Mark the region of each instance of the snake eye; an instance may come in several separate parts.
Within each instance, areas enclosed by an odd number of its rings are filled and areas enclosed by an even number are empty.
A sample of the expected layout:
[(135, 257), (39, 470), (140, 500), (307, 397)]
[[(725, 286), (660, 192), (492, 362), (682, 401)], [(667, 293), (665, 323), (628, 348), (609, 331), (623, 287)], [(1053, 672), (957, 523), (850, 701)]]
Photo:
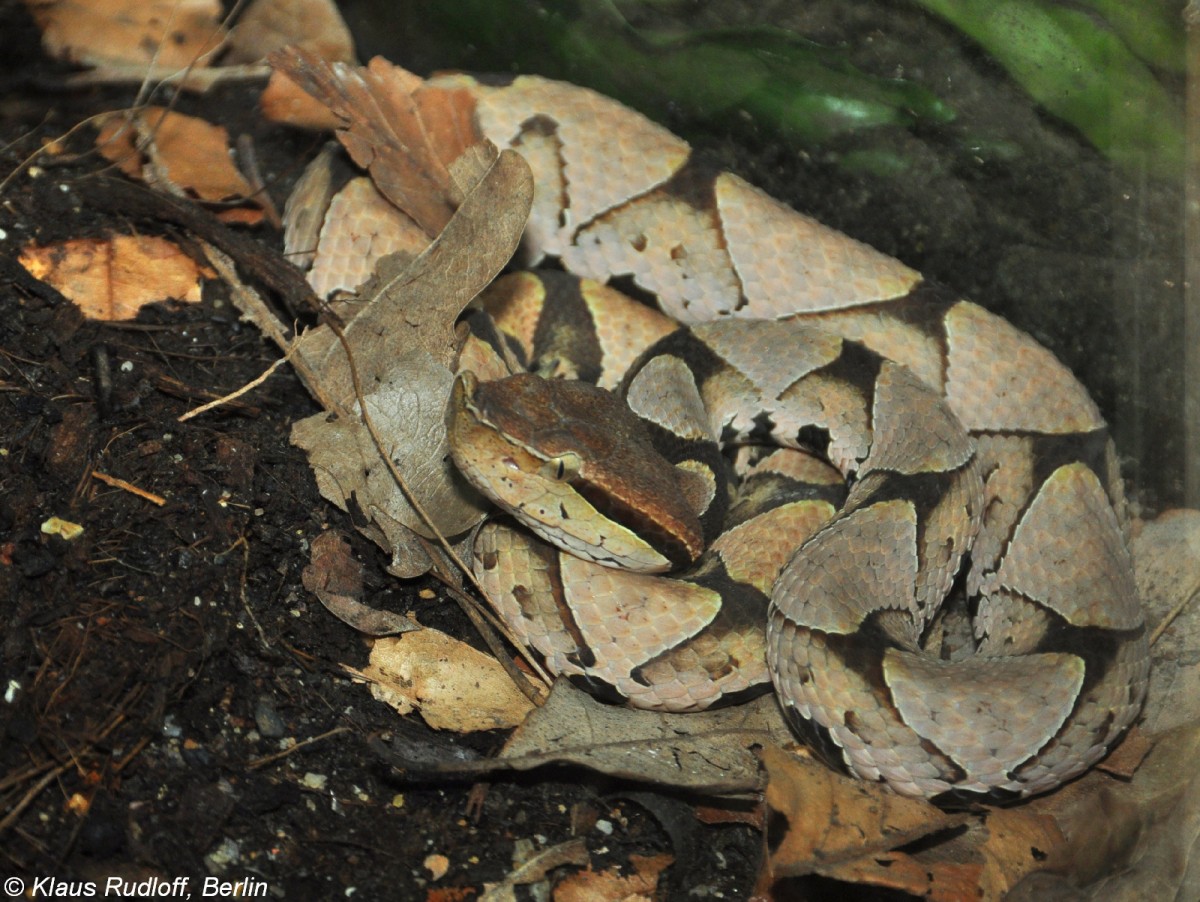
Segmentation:
[(581, 466), (581, 457), (572, 451), (567, 453), (547, 459), (542, 468), (544, 475), (557, 481), (568, 481), (577, 475)]

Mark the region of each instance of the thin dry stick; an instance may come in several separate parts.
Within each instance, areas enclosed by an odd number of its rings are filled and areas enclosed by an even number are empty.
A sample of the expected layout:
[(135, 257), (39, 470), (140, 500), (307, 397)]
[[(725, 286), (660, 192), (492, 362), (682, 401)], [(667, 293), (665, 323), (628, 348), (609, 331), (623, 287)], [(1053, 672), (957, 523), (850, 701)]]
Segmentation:
[(253, 770), (288, 756), (302, 749), (307, 746), (334, 736), (350, 732), (349, 727), (341, 726), (332, 729), (324, 733), (306, 739), (288, 748), (250, 761), (245, 767), (249, 770)]
[(1191, 604), (1200, 598), (1200, 588), (1186, 596), (1172, 609), (1154, 629), (1149, 639), (1149, 645), (1153, 646), (1180, 614)]
[(295, 349), (294, 345), (286, 351), (284, 356), (274, 361), (266, 370), (253, 380), (229, 394), (206, 403), (182, 414), (177, 418), (177, 422), (183, 422), (217, 407), (221, 406), (234, 400), (264, 383), (277, 369), (290, 360)]
[(123, 479), (93, 469), (90, 476), (112, 487), (120, 489), (142, 498), (160, 507), (166, 505), (166, 498), (139, 487)]
[[(351, 379), (359, 406), (359, 414), (379, 453), (408, 502), (436, 536), (443, 551), (468, 579), (482, 597), (487, 597), (487, 593), (475, 577), (473, 571), (462, 561), (408, 485), (406, 480), (396, 467), (369, 414), (353, 354), (343, 331), (336, 323), (331, 322), (327, 324), (338, 338), (346, 354)], [(484, 640), (518, 687), (532, 702), (539, 705), (544, 702), (544, 693), (538, 691), (523, 673), (515, 667), (494, 635), (488, 630), (482, 629), (482, 622), (477, 618), (485, 613), (465, 594), (452, 591), (451, 594), (476, 626)], [(549, 676), (533, 657), (526, 653), (523, 646), (503, 624), (495, 623), (498, 629), (523, 655), (540, 679), (548, 686), (552, 681)], [(449, 588), (453, 585), (443, 579)]]
[(68, 769), (69, 764), (60, 764), (46, 774), (28, 790), (0, 822), (0, 833), (2, 833), (14, 823), (28, 806), (40, 793), (45, 787)]

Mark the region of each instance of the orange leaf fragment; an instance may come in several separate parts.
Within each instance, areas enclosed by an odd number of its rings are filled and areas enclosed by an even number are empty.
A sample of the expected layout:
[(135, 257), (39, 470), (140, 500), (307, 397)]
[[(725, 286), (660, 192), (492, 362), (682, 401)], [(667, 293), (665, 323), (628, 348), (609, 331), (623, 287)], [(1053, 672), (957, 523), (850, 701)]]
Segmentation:
[(143, 305), (164, 300), (198, 302), (201, 296), (201, 277), (215, 276), (209, 269), (200, 267), (171, 241), (154, 236), (117, 236), (110, 239), (78, 239), (43, 247), (28, 245), (21, 253), (20, 262), (31, 275), (51, 285), (80, 307), (88, 318), (104, 320), (133, 319)]
[(111, 116), (102, 126), (96, 141), (101, 154), (128, 175), (156, 185), (161, 184), (172, 193), (185, 193), (207, 203), (248, 198), (255, 191), (234, 165), (229, 152), (228, 131), (201, 119), (152, 106), (136, 116), (132, 124), (124, 115)]
[(224, 39), (225, 31), (219, 23), (222, 12), (220, 0), (26, 0), (27, 8), (42, 31), (43, 47), (49, 55), (72, 62), (92, 65), (113, 64), (145, 64), (153, 62), (161, 66), (183, 68), (189, 65), (208, 65), (207, 55), (216, 50)]
[[(759, 892), (785, 899), (788, 879), (811, 874), (912, 891), (931, 896), (931, 888), (945, 878), (940, 874), (928, 874), (897, 849), (904, 845), (964, 823), (966, 816), (946, 814), (926, 801), (897, 796), (881, 785), (847, 778), (810, 759), (796, 757), (769, 745), (759, 752), (769, 778), (764, 800), (769, 812), (767, 841), (771, 852), (759, 880)], [(955, 886), (960, 885), (962, 874), (950, 875)]]
[(260, 107), (266, 120), (296, 127), (322, 131), (331, 131), (342, 125), (342, 120), (326, 105), (309, 94), (294, 81), (281, 71), (274, 70), (260, 98)]
[(588, 902), (600, 899), (622, 900), (622, 902), (646, 902), (659, 897), (658, 882), (662, 871), (674, 862), (674, 857), (665, 853), (653, 856), (632, 855), (631, 861), (636, 873), (622, 876), (616, 868), (596, 871), (589, 868), (575, 873), (560, 881), (555, 888), (553, 897), (556, 902)]
[(337, 137), (355, 162), (369, 172), (380, 192), (409, 216), (432, 238), (442, 232), (462, 198), (465, 188), (459, 184), (448, 166), (479, 139), (473, 124), (473, 100), (467, 92), (427, 87), (421, 78), (377, 56), (365, 67), (356, 68), (340, 63), (332, 64), (299, 47), (290, 47), (269, 55), (271, 64), (328, 107), (338, 117)]

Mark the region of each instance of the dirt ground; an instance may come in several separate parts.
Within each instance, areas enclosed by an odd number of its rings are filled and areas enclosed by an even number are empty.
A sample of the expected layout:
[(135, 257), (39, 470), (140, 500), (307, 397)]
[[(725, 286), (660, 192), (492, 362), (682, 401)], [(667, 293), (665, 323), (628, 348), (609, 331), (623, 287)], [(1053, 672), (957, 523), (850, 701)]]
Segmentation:
[[(399, 584), (383, 571), (384, 556), (318, 495), (303, 454), (288, 443), (291, 424), (317, 409), (286, 367), (235, 405), (181, 424), (177, 416), (256, 377), (277, 358), (276, 350), (239, 319), (215, 281), (197, 306), (156, 306), (124, 325), (89, 322), (56, 292), (29, 278), (14, 260), (21, 246), (113, 232), (167, 234), (188, 246), (185, 230), (94, 205), (96, 181), (115, 177), (90, 151), (92, 134), (84, 128), (0, 190), (0, 599), (5, 625), (0, 646), (0, 875), (73, 881), (191, 877), (249, 881), (277, 898), (468, 899), (512, 871), (513, 844), (532, 840), (540, 847), (583, 836), (596, 868), (666, 851), (677, 858), (662, 887), (663, 898), (748, 898), (761, 854), (762, 837), (745, 824), (701, 825), (674, 797), (564, 772), (538, 773), (481, 787), (412, 783), (378, 749), (396, 745), (430, 761), (491, 754), (504, 736), (441, 734), (376, 702), (340, 669), (365, 663), (367, 644), (300, 587), (311, 540), (328, 528), (344, 532), (367, 571), (371, 602), (468, 639), (472, 631), (436, 583)], [(1132, 365), (1140, 388), (1169, 399), (1178, 348), (1178, 297), (1160, 286), (1179, 276), (1178, 224), (1169, 190), (1115, 171), (1066, 130), (1041, 119), (1007, 86), (997, 94), (960, 97), (962, 107), (1027, 123), (1041, 131), (1040, 151), (1010, 162), (930, 167), (939, 179), (882, 181), (838, 171), (832, 155), (800, 155), (760, 137), (709, 135), (704, 151), (798, 205), (1010, 316), (1066, 358), (1083, 376), (1115, 424), (1138, 500), (1149, 510), (1180, 500), (1178, 475), (1165, 460), (1181, 452), (1173, 413), (1128, 389)], [(131, 104), (135, 87), (65, 88), (66, 69), (40, 56), (37, 34), (21, 8), (0, 3), (5, 62), (0, 73), (0, 178), (87, 116)], [(320, 142), (259, 121), (256, 84), (179, 97), (177, 107), (252, 136), (277, 205)], [(967, 50), (930, 56), (968, 86), (1003, 80)], [(83, 535), (69, 542), (40, 531), (52, 515), (82, 524)], [(857, 62), (890, 70), (894, 48), (881, 38)], [(853, 39), (866, 20), (858, 13), (815, 25)], [(166, 498), (162, 507), (98, 480), (97, 471)], [(890, 13), (897, 45), (910, 43), (911, 15)], [(444, 855), (450, 870), (434, 883), (426, 861)], [(263, 253), (279, 253), (279, 236), (262, 229)], [(919, 152), (934, 155), (946, 146), (929, 135)], [(955, 43), (937, 28), (927, 46)]]

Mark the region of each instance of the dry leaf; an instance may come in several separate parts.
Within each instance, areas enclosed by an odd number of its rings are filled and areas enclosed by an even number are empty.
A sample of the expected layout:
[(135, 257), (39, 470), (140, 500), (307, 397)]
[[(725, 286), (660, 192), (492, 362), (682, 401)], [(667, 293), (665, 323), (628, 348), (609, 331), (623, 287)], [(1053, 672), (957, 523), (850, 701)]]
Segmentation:
[[(336, 145), (328, 141), (320, 152), (305, 169), (286, 201), (282, 220), (284, 229), (284, 253), (288, 260), (302, 270), (307, 270), (312, 264), (323, 222), (333, 196), (333, 157), (336, 152)], [(325, 297), (323, 293), (318, 292), (318, 296)]]
[[(706, 712), (678, 715), (627, 709), (603, 704), (563, 679), (556, 682), (545, 705), (534, 710), (507, 742), (501, 758), (469, 762), (449, 762), (435, 770), (442, 775), (469, 778), (482, 777), (506, 771), (526, 771), (550, 764), (570, 764), (629, 781), (677, 788), (704, 795), (727, 795), (757, 792), (764, 783), (754, 748), (767, 743), (786, 741), (789, 733), (774, 699), (767, 695), (743, 705)], [(414, 765), (414, 769), (429, 771), (427, 767)]]
[(466, 188), (457, 183), (447, 166), (478, 139), (471, 124), (473, 102), (465, 92), (424, 88), (423, 79), (377, 56), (365, 69), (326, 61), (302, 49), (293, 47), (271, 54), (271, 64), (316, 98), (322, 101), (340, 120), (337, 136), (354, 161), (368, 172), (383, 195), (415, 220), (430, 237), (438, 235), (449, 221)]
[[(449, 458), (449, 447), (443, 423), (445, 406), (453, 375), (421, 349), (390, 358), (391, 374), (374, 380), (366, 397), (367, 412), (386, 443), (385, 449), (424, 510), (435, 517), (435, 524), (446, 536), (458, 536), (476, 524), (488, 510), (488, 505), (463, 479)], [(406, 528), (430, 539), (435, 535), (432, 527), (410, 503), (397, 484), (364, 424), (356, 417), (332, 418), (321, 413), (294, 424), (291, 441), (306, 451), (322, 495), (347, 511), (351, 502), (389, 537), (399, 528)]]
[(73, 541), (81, 536), (85, 530), (83, 526), (74, 522), (63, 519), (56, 516), (52, 516), (41, 524), (40, 531), (47, 535), (56, 535), (67, 541)]
[(426, 856), (422, 864), (430, 874), (431, 879), (435, 881), (440, 879), (448, 872), (450, 864), (449, 859), (444, 855), (434, 853)]
[(373, 646), (369, 666), (360, 674), (372, 682), (372, 695), (394, 707), (402, 715), (418, 710), (430, 727), (465, 732), (509, 728), (521, 722), (532, 708), (532, 703), (521, 694), (496, 660), (439, 631), (426, 628), (395, 638), (377, 640)]
[(154, 63), (167, 68), (184, 68), (193, 64), (203, 66), (210, 62), (206, 57), (219, 47), (226, 36), (220, 21), (222, 10), (219, 0), (26, 0), (26, 5), (42, 32), (43, 47), (50, 56), (85, 65)]
[[(357, 299), (331, 304), (331, 312), (343, 321), (343, 336), (350, 347), (360, 380), (367, 391), (394, 368), (397, 356), (418, 348), (426, 350), (449, 371), (453, 366), (458, 346), (454, 322), (468, 302), (486, 286), (507, 263), (520, 240), (532, 196), (532, 178), (524, 161), (515, 152), (505, 151), (472, 191), (442, 234), (414, 262), (386, 258), (380, 262), (376, 275), (361, 291)], [(348, 407), (356, 399), (342, 344), (329, 328), (321, 327), (304, 333), (297, 349), (320, 378), (326, 394)]]
[(964, 898), (1003, 899), (1012, 886), (1026, 875), (1045, 867), (1045, 860), (1065, 842), (1053, 817), (1027, 805), (1006, 809), (990, 809), (970, 818), (967, 829), (924, 840), (917, 851), (889, 853), (885, 856), (867, 856), (821, 873), (850, 883), (899, 889), (920, 897), (951, 902)]
[[(308, 452), (323, 494), (341, 508), (361, 513), (360, 530), (392, 552), (392, 572), (415, 575), (431, 564), (430, 550), (421, 539), (461, 536), (479, 521), (487, 507), (449, 462), (443, 419), (460, 342), (455, 323), (464, 306), (495, 277), (516, 251), (532, 201), (532, 179), (526, 162), (512, 151), (488, 158), (474, 154), (451, 175), (446, 161), (462, 154), (454, 140), (465, 141), (471, 131), (462, 123), (458, 91), (421, 91), (422, 80), (380, 59), (364, 70), (325, 62), (306, 50), (292, 48), (272, 54), (272, 63), (335, 111), (342, 127), (338, 137), (376, 182), (374, 188), (359, 180), (329, 206), (309, 280), (331, 298), (330, 315), (342, 322), (340, 336), (325, 325), (305, 332), (296, 345), (302, 373), (335, 416), (318, 416), (296, 425), (292, 439)], [(427, 246), (422, 235), (396, 237), (406, 217), (379, 200), (379, 183), (408, 186), (384, 192), (391, 201), (413, 197), (422, 217), (422, 230), (438, 237)], [(312, 223), (289, 214), (288, 248), (302, 255), (311, 247)], [(376, 442), (355, 413), (359, 404), (349, 360), (380, 440)], [(382, 458), (381, 447), (432, 520), (427, 520), (412, 504)], [(354, 298), (337, 297), (340, 290), (355, 287), (367, 272), (375, 273)], [(327, 175), (313, 173), (311, 192), (324, 197)]]
[(352, 554), (349, 544), (341, 534), (331, 530), (320, 534), (312, 542), (310, 563), (302, 572), (302, 583), (306, 589), (314, 594), (331, 613), (360, 632), (373, 637), (388, 636), (421, 628), (408, 618), (398, 614), (373, 608), (360, 601), (362, 590), (362, 567)]
[(227, 130), (200, 119), (157, 107), (150, 107), (130, 118), (127, 114), (113, 114), (104, 121), (97, 138), (97, 148), (105, 158), (115, 163), (129, 176), (139, 178), (168, 193), (192, 196), (206, 202), (250, 199), (255, 191), (234, 165), (230, 154)]
[[(900, 797), (881, 785), (844, 777), (813, 759), (796, 757), (770, 744), (760, 751), (768, 776), (765, 800), (769, 810), (767, 845), (772, 850), (763, 877), (766, 885), (778, 880), (815, 873), (840, 878), (846, 865), (857, 880), (866, 864), (866, 874), (875, 875), (870, 863), (858, 861), (893, 851), (920, 838), (963, 824), (967, 816), (947, 814), (926, 801)], [(909, 875), (898, 869), (905, 887)], [(887, 873), (893, 869), (890, 865), (880, 869)]]
[(1147, 620), (1152, 628), (1168, 620), (1170, 625), (1151, 648), (1153, 665), (1146, 711), (1143, 716), (1143, 728), (1150, 731), (1162, 732), (1184, 724), (1200, 723), (1200, 583), (1200, 511), (1175, 510), (1166, 512), (1153, 521), (1143, 525), (1132, 543), (1138, 589), (1147, 610)]
[(516, 902), (515, 887), (541, 883), (554, 869), (567, 865), (588, 865), (590, 860), (586, 845), (582, 839), (576, 838), (538, 851), (526, 857), (517, 855), (523, 844), (519, 840), (514, 851), (514, 859), (521, 857), (526, 858), (499, 884), (485, 884), (485, 892), (479, 897), (481, 902)]
[(230, 38), (228, 52), (223, 60), (225, 64), (251, 63), (264, 59), (270, 52), (290, 44), (297, 44), (327, 60), (353, 62), (355, 56), (352, 36), (335, 4), (330, 0), (254, 0), (239, 18)]
[(271, 75), (259, 101), (260, 108), (266, 120), (296, 127), (320, 131), (334, 131), (342, 121), (323, 103), (309, 94), (284, 73), (276, 70)]
[[(527, 165), (515, 153), (505, 152), (469, 194), (441, 236), (412, 263), (387, 257), (362, 293), (363, 299), (332, 304), (331, 310), (344, 321), (343, 334), (351, 350), (370, 415), (400, 473), (443, 535), (456, 537), (477, 524), (489, 507), (457, 472), (449, 458), (444, 419), (458, 343), (454, 323), (461, 310), (502, 268), (517, 246), (533, 193)], [(364, 425), (354, 413), (339, 417), (317, 415), (295, 425), (292, 440), (307, 451), (323, 495), (346, 511), (354, 504), (373, 525), (372, 539), (384, 538), (396, 569), (408, 573), (418, 570), (418, 560), (400, 557), (401, 550), (411, 545), (400, 533), (409, 529), (431, 539), (435, 531), (411, 505), (395, 481)], [(329, 327), (319, 327), (302, 335), (297, 352), (320, 381), (323, 393), (350, 411), (358, 409), (344, 347)]]
[(674, 862), (673, 856), (665, 854), (653, 856), (631, 855), (630, 860), (635, 872), (628, 875), (622, 875), (616, 866), (602, 871), (584, 870), (564, 878), (555, 886), (553, 896), (554, 902), (592, 902), (596, 900), (619, 900), (623, 902), (649, 902), (660, 897), (658, 890), (659, 879), (663, 870)]
[(1052, 853), (1044, 867), (1053, 872), (1019, 883), (1008, 898), (1028, 902), (1050, 898), (1091, 899), (1118, 902), (1152, 899), (1200, 899), (1200, 864), (1194, 858), (1200, 848), (1200, 775), (1195, 764), (1200, 755), (1200, 725), (1187, 725), (1158, 736), (1142, 767), (1127, 785), (1113, 781), (1080, 780), (1032, 804), (1052, 814), (1068, 841)]
[(28, 246), (21, 253), (20, 262), (31, 275), (50, 284), (81, 308), (87, 317), (104, 320), (133, 319), (143, 305), (166, 300), (197, 302), (201, 297), (201, 276), (213, 277), (211, 270), (201, 268), (172, 242), (153, 236), (118, 236), (111, 239), (77, 239), (46, 247)]

